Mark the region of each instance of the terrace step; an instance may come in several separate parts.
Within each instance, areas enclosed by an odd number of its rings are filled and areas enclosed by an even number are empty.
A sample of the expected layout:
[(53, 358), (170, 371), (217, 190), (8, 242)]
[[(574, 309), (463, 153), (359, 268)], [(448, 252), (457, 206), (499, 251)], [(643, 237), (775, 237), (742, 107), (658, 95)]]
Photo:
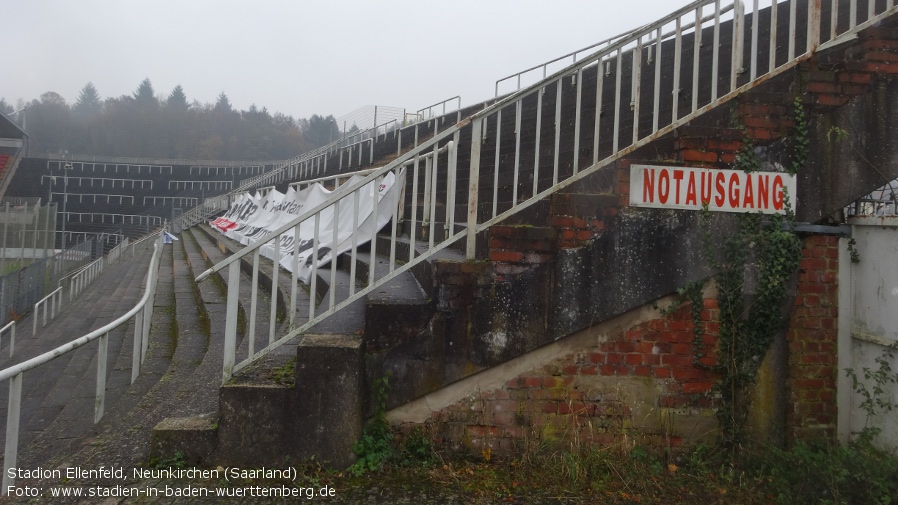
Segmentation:
[[(89, 437), (72, 452), (59, 454), (52, 461), (57, 466), (96, 468), (104, 465), (135, 467), (149, 465), (151, 432), (158, 423), (171, 416), (212, 416), (217, 405), (217, 392), (221, 379), (221, 354), (211, 351), (204, 304), (198, 303), (190, 269), (185, 257), (182, 240), (166, 247), (160, 272), (161, 277), (156, 297), (156, 310), (150, 338), (150, 352), (144, 366), (155, 354), (157, 358), (164, 357), (167, 364), (159, 380), (148, 386), (142, 383), (144, 379), (143, 373), (127, 392), (128, 402), (122, 402), (89, 432)], [(71, 485), (107, 485), (111, 483), (83, 481)]]
[[(60, 357), (52, 363), (26, 373), (23, 382), (23, 396), (19, 443), (19, 465), (38, 463), (72, 443), (93, 426), (96, 375), (97, 343), (92, 343)], [(127, 257), (106, 269), (93, 283), (85, 295), (64, 306), (55, 319), (38, 331), (38, 338), (19, 337), (16, 356), (11, 360), (5, 359), (4, 367), (55, 348), (106, 324), (131, 309), (143, 294), (143, 284), (152, 244), (148, 242), (149, 247), (143, 247), (133, 258)], [(106, 402), (107, 410), (122, 398), (130, 383), (130, 359), (134, 326), (129, 325), (109, 333)], [(0, 415), (5, 416), (8, 400), (8, 388), (0, 388)], [(107, 296), (100, 299), (98, 295), (103, 293)]]

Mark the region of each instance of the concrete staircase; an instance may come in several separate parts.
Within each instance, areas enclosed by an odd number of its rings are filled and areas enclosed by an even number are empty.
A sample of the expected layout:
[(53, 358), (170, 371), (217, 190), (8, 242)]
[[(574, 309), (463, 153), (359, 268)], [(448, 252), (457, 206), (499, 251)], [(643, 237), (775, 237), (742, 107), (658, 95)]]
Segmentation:
[[(24, 377), (18, 464), (22, 466), (39, 464), (88, 435), (93, 429), (93, 413), (96, 384), (97, 346), (94, 342), (65, 354), (48, 364), (26, 373)], [(133, 257), (127, 256), (117, 263), (108, 267), (90, 288), (72, 302), (66, 302), (57, 317), (31, 336), (30, 316), (20, 321), (15, 356), (10, 358), (4, 345), (0, 366), (6, 367), (35, 356), (68, 342), (108, 323), (132, 308), (142, 295), (146, 264), (152, 252), (152, 242), (147, 242)], [(154, 339), (138, 383), (130, 384), (130, 372), (133, 326), (128, 325), (110, 333), (106, 399), (108, 407), (126, 401), (130, 398), (143, 396), (143, 389), (161, 377), (160, 360), (168, 343)], [(8, 400), (8, 389), (3, 387), (0, 396), (0, 410), (5, 417)], [(168, 336), (165, 320), (158, 320), (153, 327)]]
[[(167, 273), (158, 290), (147, 372), (132, 386), (115, 379), (116, 400), (100, 423), (67, 436), (55, 432), (72, 413), (90, 410), (63, 402), (70, 394), (60, 386), (84, 383), (71, 390), (89, 392), (93, 368), (82, 366), (80, 376), (73, 366), (90, 363), (93, 355), (64, 357), (72, 363), (48, 373), (47, 379), (26, 377), (26, 383), (46, 384), (46, 391), (30, 394), (26, 417), (39, 423), (32, 428), (22, 462), (92, 466), (115, 464), (130, 466), (145, 464), (151, 457), (172, 458), (177, 450), (196, 461), (259, 465), (310, 456), (304, 444), (332, 428), (342, 436), (343, 451), (353, 432), (328, 425), (343, 422), (358, 426), (372, 408), (365, 403), (372, 378), (390, 370), (394, 375), (391, 406), (415, 398), (491, 366), (498, 365), (653, 300), (706, 273), (684, 266), (691, 258), (664, 261), (684, 251), (695, 251), (699, 230), (695, 219), (653, 210), (640, 213), (623, 211), (629, 162), (634, 159), (696, 163), (682, 133), (704, 128), (718, 135), (730, 112), (720, 108), (623, 160), (478, 236), (478, 256), (488, 261), (463, 262), (463, 254), (449, 247), (236, 375), (225, 387), (221, 388), (227, 269), (197, 285), (191, 279), (243, 247), (201, 224), (185, 231), (174, 245), (167, 247), (163, 268)], [(248, 328), (252, 268), (249, 260), (241, 263), (237, 355), (239, 360), (269, 343), (271, 285), (276, 283), (275, 336), (282, 334), (292, 315), (285, 303), (294, 289), (300, 297), (309, 295), (283, 272), (274, 279), (272, 262), (261, 260), (259, 275), (260, 293), (253, 345)], [(329, 266), (319, 270), (316, 313), (345, 298), (350, 286), (364, 286), (372, 268), (380, 278), (387, 265), (382, 253), (390, 249), (380, 236), (374, 257), (362, 247), (356, 259), (354, 279), (346, 255), (337, 260), (333, 284)], [(55, 321), (71, 340), (86, 314), (106, 314), (105, 303), (126, 305), (126, 293), (96, 283), (68, 326), (61, 317)], [(780, 79), (751, 98), (774, 101), (793, 97), (790, 79)], [(348, 404), (335, 404), (331, 417), (304, 418), (324, 396), (338, 397), (346, 391)], [(494, 178), (504, 198), (518, 181), (505, 171)], [(506, 142), (484, 152), (508, 157), (515, 144)], [(409, 240), (398, 240), (397, 259), (408, 261)], [(533, 181), (519, 182), (537, 189), (552, 176), (545, 170)], [(528, 118), (535, 118), (538, 106), (548, 118), (549, 105), (527, 103)], [(129, 346), (119, 344), (113, 352), (126, 365)], [(309, 320), (309, 313), (292, 314), (297, 325)], [(568, 103), (574, 99), (566, 87), (557, 93)], [(515, 332), (524, 337), (505, 346), (500, 337), (513, 339)], [(160, 423), (166, 419), (191, 419), (191, 423)], [(352, 455), (333, 454), (336, 461), (346, 462)], [(108, 303), (88, 298), (112, 294)], [(49, 446), (62, 439), (69, 450)], [(584, 149), (570, 156), (592, 158)], [(586, 77), (595, 79), (596, 69), (586, 69)], [(321, 447), (340, 450), (334, 440)], [(725, 153), (712, 152), (722, 165)], [(153, 445), (149, 430), (158, 424)], [(712, 151), (707, 141), (700, 154)], [(124, 284), (126, 272), (114, 277)], [(659, 274), (646, 282), (641, 275)], [(532, 150), (532, 138), (524, 146)]]

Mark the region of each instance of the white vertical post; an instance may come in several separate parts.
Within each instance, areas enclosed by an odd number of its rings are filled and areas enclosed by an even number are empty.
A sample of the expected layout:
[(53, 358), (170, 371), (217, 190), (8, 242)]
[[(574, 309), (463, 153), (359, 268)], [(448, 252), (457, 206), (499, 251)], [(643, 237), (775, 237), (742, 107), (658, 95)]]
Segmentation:
[(634, 48), (632, 61), (633, 65), (631, 77), (632, 77), (631, 95), (631, 109), (633, 113), (632, 143), (636, 143), (638, 140), (639, 120), (641, 85), (642, 60), (643, 44), (642, 36), (639, 35), (636, 48)]
[(472, 136), (471, 157), (469, 175), (468, 206), (467, 227), (466, 234), (466, 259), (471, 260), (475, 259), (476, 253), (476, 236), (479, 181), (480, 159), (481, 149), (482, 145), (481, 134), (483, 126), (483, 117), (477, 117), (472, 124)]
[(100, 421), (104, 415), (105, 399), (106, 377), (108, 346), (108, 332), (102, 335), (98, 340), (97, 375), (94, 421), (95, 424)]
[[(500, 160), (501, 140), (501, 132), (502, 110), (499, 109), (496, 116), (496, 137), (494, 163), (492, 218), (497, 215)], [(450, 169), (449, 173), (451, 178), (451, 173), (453, 169), (451, 158), (450, 159)], [(452, 187), (448, 187), (447, 196), (451, 196)], [(448, 215), (447, 217), (447, 230), (451, 235), (451, 231), (448, 230)], [(447, 215), (449, 211), (447, 207)]]
[(19, 433), (22, 387), (23, 373), (20, 373), (10, 379), (9, 384), (9, 395), (7, 417), (2, 488), (2, 494), (5, 495), (8, 487), (14, 485), (16, 478), (10, 475), (9, 470), (17, 467), (17, 453)]
[(745, 28), (744, 7), (741, 0), (735, 0), (734, 9), (732, 51), (730, 74), (730, 92), (734, 91), (737, 87), (737, 80), (738, 74), (744, 70), (743, 56), (744, 34)]
[(131, 383), (134, 383), (140, 372), (140, 366), (142, 361), (141, 356), (141, 352), (142, 330), (143, 326), (142, 321), (143, 315), (143, 311), (139, 311), (135, 316), (132, 350), (132, 364)]
[[(233, 372), (236, 356), (236, 342), (239, 284), (240, 280), (239, 261), (234, 261), (229, 265), (228, 276), (228, 283), (224, 346), (223, 371), (223, 383), (230, 379)], [(276, 261), (273, 269), (277, 271), (278, 266)]]
[[(581, 68), (576, 75), (576, 91), (575, 118), (574, 139), (572, 173), (575, 174), (579, 172), (579, 160), (581, 124), (582, 102), (582, 91), (583, 69)], [(597, 74), (599, 71), (597, 66), (597, 68)]]
[(274, 254), (272, 276), (271, 299), (269, 327), (269, 334), (268, 343), (271, 344), (275, 339), (275, 332), (277, 308), (277, 302), (279, 290), (278, 287), (278, 279), (280, 267), (280, 258), (281, 250), (280, 246), (281, 240), (280, 234), (272, 240)]
[(774, 1), (770, 8), (770, 60), (768, 63), (768, 71), (771, 72), (776, 68), (776, 41), (777, 15), (779, 12), (779, 4)]
[(559, 171), (560, 141), (561, 119), (562, 92), (563, 78), (561, 78), (556, 81), (556, 92), (554, 126), (555, 134), (553, 151), (554, 149), (553, 164), (553, 186), (558, 183)]
[[(816, 49), (820, 42), (821, 4), (821, 0), (808, 0), (808, 19), (806, 52), (809, 53)], [(875, 4), (873, 0), (868, 2), (872, 10)]]
[(537, 92), (536, 124), (534, 142), (534, 155), (533, 178), (532, 190), (531, 197), (534, 197), (538, 192), (541, 136), (542, 122), (543, 96), (546, 88), (542, 87)]

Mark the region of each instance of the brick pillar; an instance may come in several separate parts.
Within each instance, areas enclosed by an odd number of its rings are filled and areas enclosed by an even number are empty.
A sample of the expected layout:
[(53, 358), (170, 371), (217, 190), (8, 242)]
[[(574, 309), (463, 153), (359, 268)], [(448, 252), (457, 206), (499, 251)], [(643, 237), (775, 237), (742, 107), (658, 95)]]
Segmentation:
[(790, 407), (787, 413), (788, 430), (787, 437), (790, 442), (819, 438), (834, 439), (836, 433), (837, 329), (838, 305), (838, 237), (817, 235), (806, 237), (800, 265), (798, 284), (787, 335), (789, 350), (789, 373), (788, 380)]

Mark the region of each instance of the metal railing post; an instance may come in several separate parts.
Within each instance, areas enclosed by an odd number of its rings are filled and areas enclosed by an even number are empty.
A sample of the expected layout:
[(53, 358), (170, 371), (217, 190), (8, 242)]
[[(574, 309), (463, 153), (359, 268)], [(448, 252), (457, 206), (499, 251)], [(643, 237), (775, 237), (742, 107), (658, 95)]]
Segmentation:
[(142, 361), (141, 356), (141, 348), (142, 330), (143, 326), (142, 321), (143, 313), (141, 312), (136, 313), (133, 337), (132, 354), (132, 364), (131, 385), (135, 382), (140, 372), (140, 366)]
[(2, 494), (5, 495), (8, 487), (14, 485), (15, 479), (10, 473), (10, 470), (17, 467), (17, 453), (19, 432), (23, 371), (10, 379), (9, 386), (9, 396), (7, 418), (2, 489)]
[[(234, 261), (229, 265), (228, 276), (227, 305), (227, 312), (225, 326), (224, 353), (223, 383), (228, 381), (232, 374), (236, 357), (236, 344), (237, 322), (239, 287), (240, 278), (239, 261)], [(274, 265), (275, 272), (279, 268), (276, 262)]]
[(107, 364), (108, 344), (108, 332), (102, 335), (99, 339), (97, 363), (97, 376), (96, 393), (94, 415), (94, 424), (100, 421), (104, 415), (105, 403), (106, 375)]
[(484, 120), (481, 116), (473, 120), (472, 129), (472, 139), (471, 156), (469, 176), (468, 207), (466, 245), (466, 259), (471, 260), (475, 259), (476, 253), (476, 239), (477, 217), (479, 182), (480, 156), (481, 152), (481, 134)]
[[(810, 53), (820, 45), (820, 40), (821, 32), (820, 28), (821, 18), (821, 0), (808, 0), (808, 7), (807, 45), (806, 52)], [(868, 0), (872, 8), (873, 0)], [(833, 6), (834, 10), (838, 6)]]

